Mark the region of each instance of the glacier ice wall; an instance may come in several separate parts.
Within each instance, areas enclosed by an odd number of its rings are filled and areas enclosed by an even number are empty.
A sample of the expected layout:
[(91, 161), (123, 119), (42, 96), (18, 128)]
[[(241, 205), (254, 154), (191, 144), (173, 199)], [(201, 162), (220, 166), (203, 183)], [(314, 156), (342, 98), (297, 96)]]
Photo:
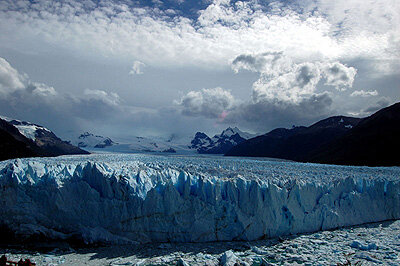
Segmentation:
[(65, 238), (77, 236), (87, 241), (138, 242), (169, 241), (192, 242), (236, 240), (252, 240), (340, 227), (400, 218), (400, 167), (385, 168), (352, 167), (265, 161), (248, 159), (212, 157), (208, 158), (137, 155), (111, 155), (67, 156), (55, 158), (39, 158), (11, 160), (0, 163), (0, 222), (21, 236), (40, 234), (50, 238)]

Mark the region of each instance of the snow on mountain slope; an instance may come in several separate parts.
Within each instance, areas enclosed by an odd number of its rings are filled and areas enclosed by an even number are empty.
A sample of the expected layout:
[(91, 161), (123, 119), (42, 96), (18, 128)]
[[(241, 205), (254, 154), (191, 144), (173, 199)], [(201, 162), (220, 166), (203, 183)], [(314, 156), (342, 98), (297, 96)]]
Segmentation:
[(207, 134), (201, 132), (197, 132), (191, 142), (190, 148), (197, 149), (195, 150), (200, 149), (203, 147), (208, 147), (212, 145), (212, 139), (206, 135)]
[(19, 159), (0, 162), (0, 197), (2, 204), (0, 211), (0, 221), (21, 237), (39, 234), (53, 238), (79, 237), (88, 242), (97, 241), (127, 242), (131, 241), (148, 242), (164, 241), (195, 242), (237, 240), (251, 240), (334, 228), (384, 220), (400, 218), (400, 167), (384, 168), (350, 167), (253, 160), (240, 158), (164, 156), (144, 155), (103, 155), (65, 156), (54, 158)]
[(190, 150), (187, 146), (186, 142), (183, 142), (178, 139), (174, 138), (163, 139), (159, 137), (142, 137), (134, 136), (126, 140), (118, 140), (118, 142), (113, 141), (111, 138), (93, 134), (88, 132), (85, 132), (79, 136), (79, 137), (72, 141), (75, 145), (88, 150), (97, 152), (101, 151), (108, 152), (131, 153), (158, 153), (162, 152), (167, 153), (190, 153)]
[(173, 139), (169, 138), (165, 139), (160, 137), (136, 137), (128, 141), (129, 149), (134, 152), (153, 152), (160, 153), (158, 152), (171, 153), (188, 154), (192, 154), (195, 152), (189, 148), (187, 144), (189, 139), (185, 138), (175, 138)]
[(95, 135), (91, 133), (87, 132), (86, 132), (82, 134), (77, 138), (77, 139), (73, 141), (74, 144), (81, 148), (103, 148), (117, 144), (109, 138), (98, 135)]
[(132, 151), (145, 152), (161, 152), (167, 150), (172, 147), (172, 143), (167, 143), (164, 141), (160, 139), (151, 138), (143, 137), (136, 137), (129, 142), (129, 146)]
[(42, 126), (28, 122), (8, 118), (4, 117), (0, 117), (2, 137), (0, 143), (1, 148), (0, 153), (1, 159), (5, 159), (23, 157), (48, 156), (55, 156), (71, 154), (88, 154), (88, 152), (72, 145), (68, 142), (64, 141), (58, 137), (50, 130)]
[(34, 141), (35, 141), (37, 136), (40, 131), (46, 131), (50, 133), (52, 131), (42, 126), (37, 125), (29, 122), (17, 120), (2, 116), (0, 116), (0, 118), (8, 122), (16, 127), (21, 134), (30, 139)]

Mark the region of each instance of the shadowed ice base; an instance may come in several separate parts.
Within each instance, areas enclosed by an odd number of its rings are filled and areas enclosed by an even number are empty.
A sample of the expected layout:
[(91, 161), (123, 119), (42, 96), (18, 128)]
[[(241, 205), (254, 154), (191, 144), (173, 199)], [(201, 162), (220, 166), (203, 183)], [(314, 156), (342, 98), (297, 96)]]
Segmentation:
[(338, 229), (334, 230), (259, 241), (247, 242), (178, 243), (151, 243), (147, 244), (91, 247), (81, 247), (71, 246), (65, 243), (55, 243), (46, 246), (45, 251), (43, 245), (36, 246), (30, 246), (30, 251), (21, 248), (13, 249), (0, 249), (0, 253), (15, 260), (22, 258), (28, 258), (41, 265), (161, 265), (209, 265), (232, 265), (237, 262), (243, 265), (271, 265), (289, 263), (335, 265), (339, 263), (361, 263), (361, 265), (386, 264), (398, 265), (400, 261), (400, 221), (396, 220)]

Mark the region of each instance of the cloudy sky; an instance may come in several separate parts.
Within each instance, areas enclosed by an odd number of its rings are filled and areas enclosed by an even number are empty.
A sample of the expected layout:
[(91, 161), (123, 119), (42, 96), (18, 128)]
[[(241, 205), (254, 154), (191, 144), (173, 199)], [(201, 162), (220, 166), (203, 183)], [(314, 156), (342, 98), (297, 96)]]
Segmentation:
[(308, 0), (266, 1), (260, 0), (240, 1), (218, 0), (87, 0), (83, 1), (69, 0), (58, 1), (40, 0), (0, 0), (0, 114), (41, 124), (48, 127), (64, 138), (86, 131), (109, 136), (128, 138), (135, 135), (167, 136), (172, 134), (189, 135), (201, 130), (212, 135), (231, 125), (252, 132), (264, 133), (276, 127), (289, 127), (293, 125), (306, 125), (332, 115), (366, 116), (379, 109), (400, 100), (400, 2), (396, 0)]

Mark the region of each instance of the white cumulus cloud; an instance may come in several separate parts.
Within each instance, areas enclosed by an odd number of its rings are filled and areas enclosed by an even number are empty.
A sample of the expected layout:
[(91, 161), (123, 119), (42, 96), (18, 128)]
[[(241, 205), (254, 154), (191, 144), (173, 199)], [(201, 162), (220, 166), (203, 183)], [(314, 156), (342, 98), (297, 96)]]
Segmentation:
[(88, 100), (98, 100), (110, 105), (118, 105), (120, 102), (120, 98), (118, 94), (113, 92), (110, 93), (102, 90), (90, 89), (86, 89), (84, 90), (84, 94)]
[(366, 91), (364, 90), (357, 90), (353, 92), (350, 95), (350, 96), (355, 97), (359, 96), (361, 97), (365, 97), (378, 96), (378, 94), (379, 94), (377, 90)]
[(357, 71), (354, 67), (349, 67), (339, 62), (319, 61), (313, 61), (297, 63), (294, 59), (286, 55), (282, 52), (270, 52), (255, 55), (247, 54), (240, 55), (233, 60), (232, 65), (233, 70), (237, 73), (240, 69), (244, 69), (260, 73), (260, 77), (253, 85), (253, 101), (255, 102), (266, 99), (284, 101), (295, 103), (301, 102), (304, 98), (308, 98), (314, 94), (320, 81), (325, 79), (325, 85), (332, 86), (339, 90), (343, 90), (352, 86)]
[(0, 57), (0, 93), (9, 93), (16, 90), (21, 89), (25, 87), (24, 83), (25, 79), (24, 75), (22, 75), (8, 63), (5, 59)]
[(146, 65), (142, 62), (138, 61), (134, 61), (131, 69), (129, 73), (131, 75), (139, 75), (143, 74), (143, 69), (145, 66)]
[(54, 96), (58, 94), (54, 88), (43, 83), (32, 82), (30, 87), (32, 88), (32, 93), (36, 95), (44, 97), (49, 96)]
[(394, 71), (393, 65), (400, 57), (399, 44), (400, 40), (399, 27), (400, 10), (398, 0), (370, 0), (366, 2), (359, 0), (341, 1), (331, 1), (325, 0), (300, 2), (295, 5), (281, 5), (279, 1), (271, 1), (268, 8), (261, 8), (257, 1), (236, 2), (215, 0), (205, 10), (199, 10), (197, 18), (188, 18), (181, 15), (174, 15), (171, 19), (171, 12), (161, 10), (157, 8), (135, 7), (119, 1), (51, 1), (5, 0), (0, 2), (0, 45), (8, 48), (21, 49), (28, 44), (31, 50), (42, 51), (49, 47), (71, 49), (82, 56), (109, 57), (130, 61), (134, 58), (140, 61), (159, 66), (180, 65), (192, 65), (209, 68), (225, 66), (238, 55), (252, 53), (259, 54), (266, 50), (281, 51), (297, 59), (312, 58), (327, 58), (333, 61), (344, 59), (348, 60), (362, 58), (373, 60), (377, 68), (383, 62), (390, 67), (387, 71)]
[(329, 63), (325, 66), (322, 68), (323, 74), (326, 80), (325, 85), (333, 86), (337, 88), (336, 89), (340, 90), (344, 90), (347, 88), (352, 86), (357, 70), (353, 67), (349, 67), (338, 62), (333, 62), (335, 63)]

